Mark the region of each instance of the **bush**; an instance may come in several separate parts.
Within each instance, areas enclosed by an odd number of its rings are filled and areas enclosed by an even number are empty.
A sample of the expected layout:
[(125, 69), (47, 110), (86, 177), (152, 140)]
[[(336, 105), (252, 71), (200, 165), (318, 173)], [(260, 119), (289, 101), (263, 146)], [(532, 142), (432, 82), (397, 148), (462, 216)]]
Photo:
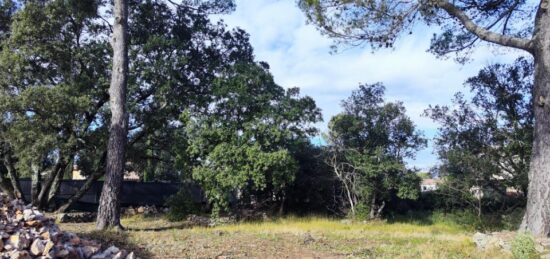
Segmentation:
[[(369, 218), (370, 210), (370, 206), (364, 203), (358, 203), (355, 208), (355, 220), (368, 220)], [(351, 209), (348, 212), (348, 217), (351, 218), (353, 217)]]
[(539, 258), (538, 254), (535, 248), (535, 242), (532, 236), (528, 234), (524, 233), (518, 233), (512, 243), (512, 252), (515, 258), (518, 259), (528, 259)]
[(170, 221), (180, 221), (185, 219), (188, 215), (193, 214), (197, 214), (200, 212), (200, 208), (198, 204), (194, 203), (188, 191), (184, 190), (180, 190), (179, 192), (168, 198), (166, 204), (169, 208), (168, 213), (167, 211), (166, 218)]

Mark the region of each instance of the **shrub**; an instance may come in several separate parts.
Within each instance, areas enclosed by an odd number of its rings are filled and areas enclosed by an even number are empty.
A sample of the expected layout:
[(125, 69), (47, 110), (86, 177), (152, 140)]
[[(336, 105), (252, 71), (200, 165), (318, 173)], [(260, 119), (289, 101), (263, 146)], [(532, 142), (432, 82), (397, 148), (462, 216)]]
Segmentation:
[(371, 207), (364, 203), (357, 203), (355, 209), (355, 216), (354, 218), (351, 209), (348, 212), (348, 218), (352, 218), (356, 220), (369, 220), (370, 208)]
[(538, 254), (535, 248), (535, 242), (532, 236), (528, 234), (524, 233), (518, 233), (512, 243), (512, 252), (515, 258), (518, 259), (528, 259), (539, 258)]
[(168, 213), (167, 211), (166, 218), (170, 221), (180, 221), (185, 219), (188, 215), (192, 214), (196, 214), (200, 212), (200, 208), (198, 204), (194, 203), (188, 191), (184, 190), (180, 190), (179, 192), (168, 198), (166, 203), (169, 208)]
[(501, 215), (502, 219), (502, 221), (503, 229), (508, 230), (514, 230), (518, 229), (522, 221), (525, 210), (521, 208), (517, 208), (506, 214)]

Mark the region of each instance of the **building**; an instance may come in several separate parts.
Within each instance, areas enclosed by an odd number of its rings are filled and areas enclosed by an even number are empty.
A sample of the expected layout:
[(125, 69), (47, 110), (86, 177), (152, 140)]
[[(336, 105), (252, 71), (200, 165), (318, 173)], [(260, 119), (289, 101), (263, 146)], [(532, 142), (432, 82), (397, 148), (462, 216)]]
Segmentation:
[[(137, 182), (141, 181), (141, 179), (138, 173), (134, 171), (125, 171), (124, 176), (124, 181), (132, 181)], [(82, 170), (79, 169), (78, 165), (73, 165), (73, 167), (71, 179), (74, 180), (86, 180), (86, 175), (85, 177), (82, 173)]]
[(74, 164), (73, 167), (71, 179), (74, 180), (85, 180), (86, 178), (86, 177), (82, 175), (82, 171), (79, 169), (78, 165)]
[(440, 179), (423, 179), (421, 183), (421, 192), (427, 192), (434, 191), (438, 189), (438, 185), (442, 182), (441, 181)]

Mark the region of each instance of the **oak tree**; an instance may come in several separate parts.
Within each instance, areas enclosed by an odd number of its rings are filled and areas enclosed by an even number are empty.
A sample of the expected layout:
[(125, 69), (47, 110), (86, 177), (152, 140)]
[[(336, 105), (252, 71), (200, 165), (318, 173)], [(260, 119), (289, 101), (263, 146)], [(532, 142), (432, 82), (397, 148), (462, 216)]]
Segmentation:
[(384, 96), (385, 88), (381, 83), (371, 85), (362, 85), (347, 99), (342, 102), (344, 112), (331, 118), (329, 125), (329, 132), (327, 138), (327, 163), (340, 181), (343, 187), (345, 199), (350, 208), (350, 214), (354, 217), (358, 214), (372, 218), (380, 217), (387, 201), (393, 195), (405, 199), (414, 199), (418, 197), (420, 179), (413, 170), (406, 168), (405, 159), (414, 157), (415, 153), (426, 145), (426, 141), (411, 120), (405, 113), (405, 108), (401, 102), (384, 102)]

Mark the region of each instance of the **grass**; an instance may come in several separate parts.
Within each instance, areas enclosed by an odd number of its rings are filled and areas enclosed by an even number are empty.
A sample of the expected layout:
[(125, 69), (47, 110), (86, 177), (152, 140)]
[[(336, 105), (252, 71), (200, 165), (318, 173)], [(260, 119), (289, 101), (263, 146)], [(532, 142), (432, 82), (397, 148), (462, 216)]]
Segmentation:
[(500, 251), (478, 251), (471, 240), (473, 231), (460, 225), (440, 218), (434, 221), (391, 222), (387, 221), (361, 222), (352, 222), (320, 217), (299, 218), (291, 217), (262, 222), (251, 222), (220, 226), (212, 228), (190, 227), (183, 223), (171, 223), (162, 218), (153, 218), (133, 217), (122, 220), (124, 225), (132, 229), (124, 233), (96, 232), (93, 223), (75, 224), (60, 224), (60, 228), (136, 251), (143, 258), (315, 258), (512, 258), (512, 254), (507, 254)]

